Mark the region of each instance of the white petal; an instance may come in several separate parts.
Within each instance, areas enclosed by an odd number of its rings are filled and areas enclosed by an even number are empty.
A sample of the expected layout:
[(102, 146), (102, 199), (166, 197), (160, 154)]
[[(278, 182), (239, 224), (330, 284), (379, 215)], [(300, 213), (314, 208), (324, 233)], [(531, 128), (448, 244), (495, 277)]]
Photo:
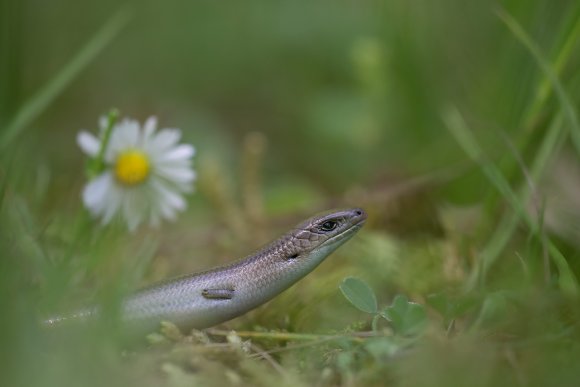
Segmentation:
[(157, 126), (157, 118), (154, 116), (152, 116), (148, 118), (144, 124), (143, 128), (144, 132), (144, 138), (147, 139), (153, 135)]
[(196, 173), (190, 168), (180, 168), (160, 166), (156, 166), (155, 170), (155, 174), (164, 178), (171, 182), (188, 183), (193, 182), (196, 177)]
[(138, 189), (136, 190), (132, 189), (126, 191), (123, 197), (122, 204), (122, 208), (124, 217), (128, 225), (129, 231), (134, 232), (139, 224), (142, 222), (146, 208), (145, 208), (142, 198)]
[(108, 191), (111, 187), (112, 181), (110, 173), (104, 173), (94, 179), (86, 185), (83, 191), (83, 201), (86, 207), (95, 215), (96, 215), (102, 212), (106, 203), (105, 199)]
[(87, 154), (92, 157), (97, 156), (100, 149), (101, 143), (95, 136), (90, 133), (85, 131), (80, 131), (77, 136), (77, 142), (81, 149)]
[(158, 196), (157, 200), (160, 204), (167, 203), (171, 207), (177, 210), (181, 211), (186, 208), (186, 203), (182, 196), (178, 193), (172, 190), (165, 184), (159, 179), (151, 179), (151, 186), (156, 192)]
[(115, 214), (118, 212), (122, 202), (123, 190), (115, 184), (113, 183), (110, 188), (106, 200), (106, 206), (103, 212), (102, 224), (106, 224), (110, 222)]
[[(152, 185), (150, 190), (153, 205), (152, 205), (149, 218), (149, 222), (151, 226), (155, 227), (159, 226), (162, 216), (171, 220), (175, 219), (175, 212), (169, 205), (162, 200), (160, 195)], [(164, 216), (164, 212), (168, 214), (168, 216)]]
[(123, 144), (119, 134), (114, 128), (111, 134), (109, 143), (105, 152), (105, 160), (110, 163), (114, 162), (119, 153), (125, 149), (125, 145)]
[[(113, 129), (112, 137), (115, 136), (115, 146), (126, 149), (127, 148), (136, 147), (139, 143), (140, 127), (138, 121), (126, 119), (122, 122)], [(113, 139), (111, 139), (111, 143), (113, 143)]]
[(162, 129), (154, 136), (150, 140), (147, 150), (153, 155), (159, 156), (167, 149), (173, 146), (178, 142), (181, 137), (181, 131), (178, 129)]
[(167, 220), (171, 220), (172, 221), (176, 219), (177, 211), (171, 204), (169, 201), (162, 200), (158, 200), (160, 215), (162, 217)]
[(164, 202), (162, 202), (160, 208), (161, 214), (164, 219), (172, 221), (176, 219), (176, 212), (168, 203)]
[(157, 161), (162, 163), (183, 160), (189, 160), (195, 153), (195, 149), (192, 145), (186, 144), (181, 144), (167, 151), (161, 155), (157, 156)]
[(167, 169), (193, 169), (191, 164), (193, 164), (191, 159), (185, 159), (166, 161), (162, 161), (152, 158), (152, 164), (156, 167), (164, 170)]
[(181, 193), (191, 193), (194, 191), (194, 187), (192, 182), (188, 182), (184, 183), (180, 182), (173, 182), (174, 186), (175, 186), (175, 190)]

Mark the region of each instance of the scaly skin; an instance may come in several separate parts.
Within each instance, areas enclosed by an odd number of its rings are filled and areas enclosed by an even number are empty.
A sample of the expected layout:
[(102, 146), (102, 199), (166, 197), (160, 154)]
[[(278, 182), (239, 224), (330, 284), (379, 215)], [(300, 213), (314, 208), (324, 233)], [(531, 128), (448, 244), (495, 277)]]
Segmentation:
[[(151, 285), (127, 297), (121, 304), (121, 316), (124, 326), (130, 331), (149, 332), (158, 329), (160, 321), (170, 321), (184, 330), (205, 328), (224, 322), (247, 312), (275, 297), (313, 270), (331, 253), (350, 238), (362, 227), (367, 216), (362, 209), (355, 208), (328, 212), (308, 219), (254, 254), (232, 263), (203, 272), (187, 275)], [(51, 325), (68, 320), (87, 319), (98, 313), (98, 308), (88, 308), (72, 315), (45, 320), (45, 324)]]

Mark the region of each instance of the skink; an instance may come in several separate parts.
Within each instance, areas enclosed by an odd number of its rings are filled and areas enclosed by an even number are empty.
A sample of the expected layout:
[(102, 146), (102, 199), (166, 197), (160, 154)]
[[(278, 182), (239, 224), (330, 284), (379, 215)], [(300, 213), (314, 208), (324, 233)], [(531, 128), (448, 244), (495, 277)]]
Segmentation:
[[(124, 327), (131, 331), (145, 333), (154, 331), (158, 328), (161, 321), (170, 321), (185, 331), (195, 328), (202, 329), (224, 322), (241, 315), (272, 299), (309, 273), (323, 261), (326, 257), (355, 234), (364, 225), (367, 215), (361, 208), (329, 211), (308, 219), (255, 253), (235, 262), (199, 273), (191, 274), (154, 284), (138, 291), (124, 299), (120, 306), (121, 321)], [(91, 307), (66, 316), (55, 317), (45, 320), (46, 325), (54, 325), (70, 320), (87, 320), (99, 314), (99, 307)]]

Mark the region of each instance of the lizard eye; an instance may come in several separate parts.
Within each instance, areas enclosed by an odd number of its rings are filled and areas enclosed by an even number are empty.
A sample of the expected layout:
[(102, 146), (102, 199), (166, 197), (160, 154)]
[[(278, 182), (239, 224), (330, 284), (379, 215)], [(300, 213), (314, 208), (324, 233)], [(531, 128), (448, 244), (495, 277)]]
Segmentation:
[(330, 231), (334, 230), (338, 226), (338, 222), (334, 220), (327, 220), (320, 226), (320, 230), (325, 231)]

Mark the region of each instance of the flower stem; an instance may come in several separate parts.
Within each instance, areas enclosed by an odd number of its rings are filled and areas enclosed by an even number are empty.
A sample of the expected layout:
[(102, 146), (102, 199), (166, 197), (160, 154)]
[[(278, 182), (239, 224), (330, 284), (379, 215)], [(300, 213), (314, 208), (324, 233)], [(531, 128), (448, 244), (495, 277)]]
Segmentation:
[(100, 148), (96, 158), (92, 160), (87, 171), (89, 179), (91, 179), (97, 176), (105, 169), (104, 156), (108, 146), (109, 141), (111, 136), (112, 130), (118, 119), (119, 113), (117, 109), (111, 109), (107, 116), (107, 124), (103, 134)]

